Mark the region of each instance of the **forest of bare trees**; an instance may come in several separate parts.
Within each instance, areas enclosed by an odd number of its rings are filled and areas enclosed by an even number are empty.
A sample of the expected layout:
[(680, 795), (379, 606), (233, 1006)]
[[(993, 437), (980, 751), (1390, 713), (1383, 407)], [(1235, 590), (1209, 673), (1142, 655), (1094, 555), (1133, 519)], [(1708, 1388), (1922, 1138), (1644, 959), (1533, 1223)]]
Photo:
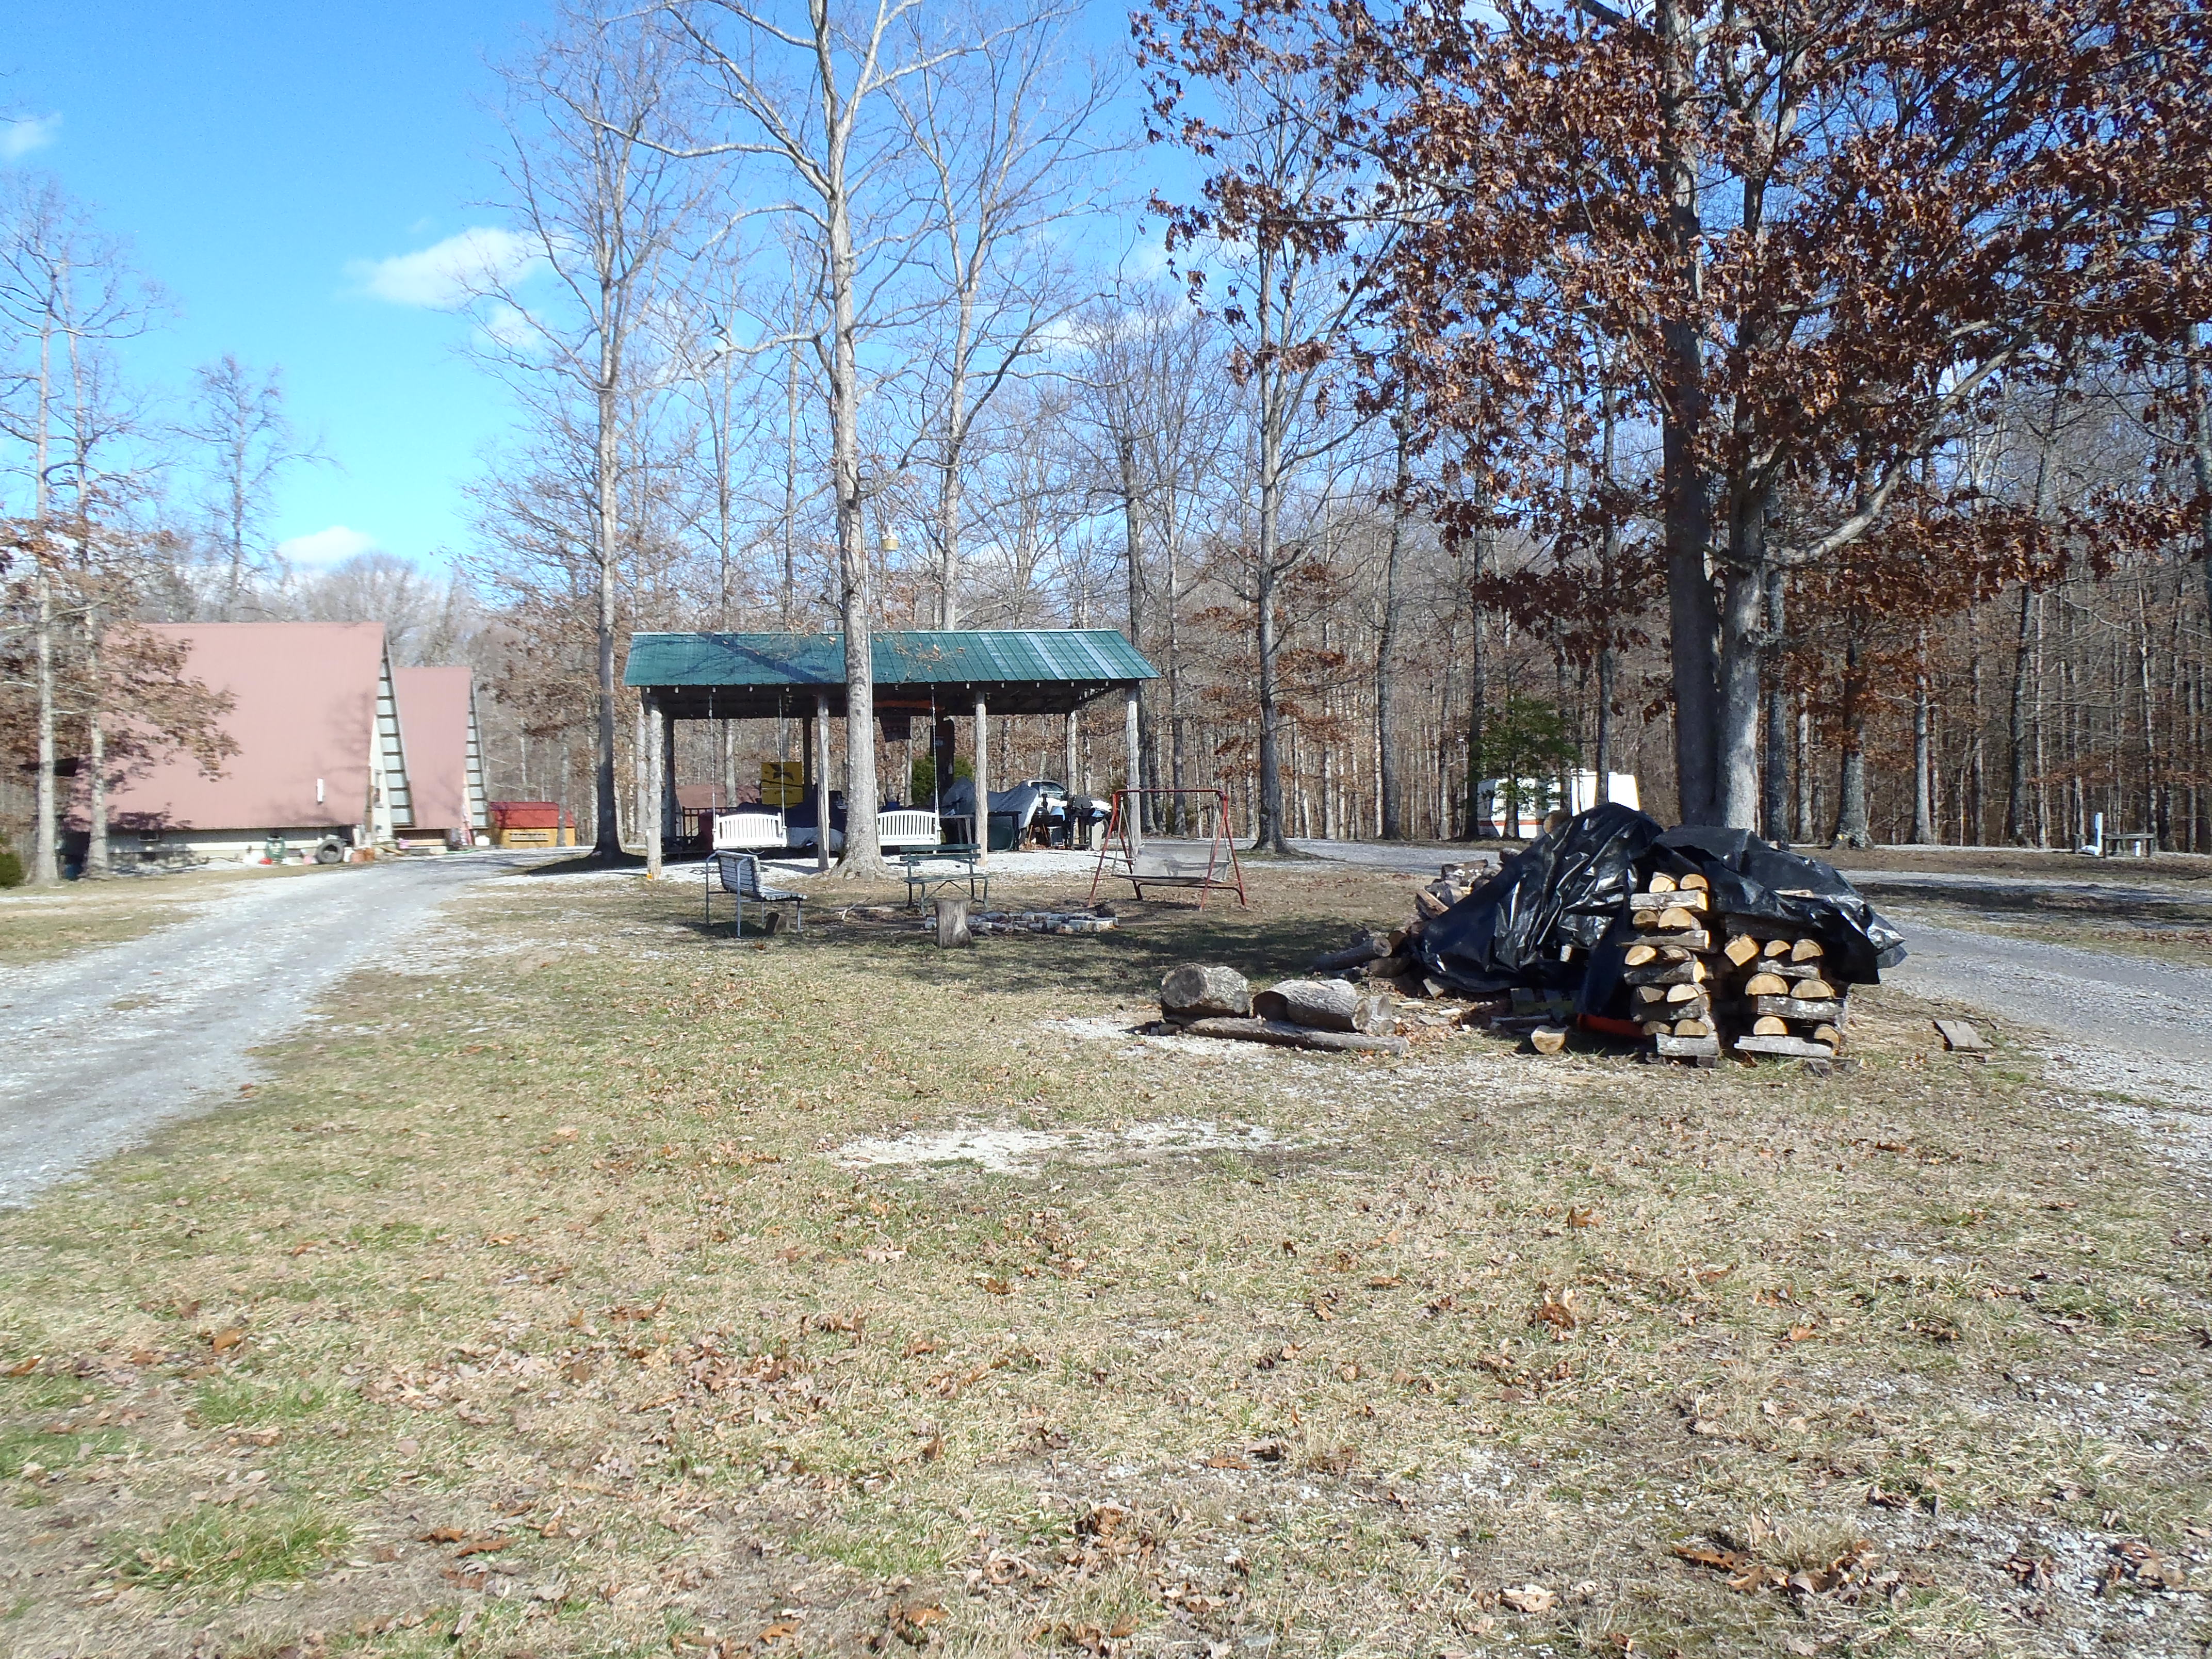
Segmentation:
[[(286, 477), (323, 459), (291, 426), (276, 374), (227, 357), (163, 397), (131, 386), (129, 349), (165, 303), (88, 214), (27, 173), (0, 179), (0, 411), (8, 472), (0, 713), (9, 761), (0, 816), (21, 836), (63, 778), (130, 763), (101, 744), (104, 712), (222, 763), (210, 710), (129, 642), (131, 619), (300, 615), (385, 621), (404, 659), (468, 659), (483, 676), (494, 794), (562, 800), (609, 851), (635, 830), (641, 717), (617, 688), (633, 629), (839, 630), (855, 690), (837, 759), (866, 873), (869, 802), (906, 795), (865, 694), (874, 628), (1119, 627), (1160, 669), (1139, 714), (1149, 780), (1223, 787), (1249, 838), (1467, 836), (1478, 778), (1632, 771), (1651, 811), (1796, 840), (2080, 846), (2095, 823), (2212, 853), (2212, 410), (2205, 379), (2212, 134), (2204, 16), (2181, 3), (1744, 5), (1513, 3), (1486, 14), (1163, 3), (1102, 50), (1077, 11), (1034, 4), (671, 0), (657, 7), (571, 8), (506, 66), (500, 209), (525, 257), (461, 276), (471, 351), (507, 390), (514, 419), (468, 486), (469, 537), (435, 578), (376, 553), (311, 578), (282, 569), (267, 529)], [(795, 730), (687, 729), (678, 775), (744, 793)], [(994, 721), (992, 777), (1056, 776), (1066, 763), (1058, 721)], [(1070, 785), (1103, 792), (1122, 772), (1119, 708), (1082, 723)]]

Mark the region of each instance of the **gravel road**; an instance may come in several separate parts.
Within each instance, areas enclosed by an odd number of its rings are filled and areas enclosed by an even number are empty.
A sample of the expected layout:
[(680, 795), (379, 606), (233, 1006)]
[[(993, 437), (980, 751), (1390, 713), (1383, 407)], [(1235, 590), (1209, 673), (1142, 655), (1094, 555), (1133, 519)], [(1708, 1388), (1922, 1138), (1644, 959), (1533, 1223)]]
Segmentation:
[(0, 989), (0, 1205), (16, 1205), (80, 1167), (142, 1139), (155, 1124), (231, 1096), (255, 1074), (251, 1051), (291, 1031), (328, 986), (365, 961), (398, 948), (442, 901), (464, 885), (521, 868), (544, 855), (493, 854), (357, 866), (229, 887), (188, 919), (127, 943), (93, 950), (10, 975)]
[[(2166, 889), (2097, 878), (2011, 878), (1978, 874), (1847, 871), (1906, 936), (1909, 958), (1884, 979), (1916, 995), (1975, 1010), (2025, 1029), (2016, 1034), (2051, 1057), (2053, 1079), (2087, 1091), (2128, 1095), (2198, 1115), (2212, 1105), (2212, 972), (2140, 957), (1934, 925), (1913, 914), (1909, 896), (1918, 890), (1970, 889), (2030, 896), (2042, 888), (2132, 904), (2202, 902)], [(1298, 841), (1297, 850), (1341, 862), (1433, 876), (1442, 864), (1465, 854), (1450, 847)]]

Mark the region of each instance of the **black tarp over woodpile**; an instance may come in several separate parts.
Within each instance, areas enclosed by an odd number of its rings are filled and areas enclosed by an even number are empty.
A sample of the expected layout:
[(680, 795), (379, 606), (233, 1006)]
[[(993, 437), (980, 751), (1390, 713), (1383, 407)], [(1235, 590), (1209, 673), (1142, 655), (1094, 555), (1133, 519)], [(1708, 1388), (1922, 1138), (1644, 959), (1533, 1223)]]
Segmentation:
[(1715, 914), (1776, 925), (1821, 942), (1826, 961), (1847, 983), (1872, 983), (1905, 956), (1903, 937), (1833, 868), (1735, 830), (1686, 827), (1669, 830), (1636, 809), (1608, 803), (1581, 814), (1504, 862), (1498, 873), (1424, 928), (1418, 945), (1422, 963), (1440, 981), (1467, 994), (1493, 994), (1519, 986), (1577, 992), (1578, 1012), (1608, 1014), (1618, 994), (1623, 950), (1638, 937), (1629, 920), (1628, 899), (1655, 873), (1705, 876)]

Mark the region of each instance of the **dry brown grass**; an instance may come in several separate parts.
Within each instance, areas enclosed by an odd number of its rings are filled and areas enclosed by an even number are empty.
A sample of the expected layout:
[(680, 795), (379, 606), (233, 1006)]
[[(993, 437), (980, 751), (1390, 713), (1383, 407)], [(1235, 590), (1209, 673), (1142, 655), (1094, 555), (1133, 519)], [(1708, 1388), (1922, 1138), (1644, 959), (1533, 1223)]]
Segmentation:
[[(1096, 938), (1012, 937), (942, 956), (916, 932), (815, 915), (804, 941), (702, 932), (695, 884), (526, 876), (469, 890), (413, 977), (356, 978), (247, 1105), (183, 1125), (0, 1226), (0, 1358), (37, 1363), (0, 1387), (13, 1652), (422, 1653), (592, 1655), (936, 1649), (966, 1653), (1911, 1652), (2197, 1651), (2202, 1597), (2160, 1589), (2136, 1543), (2206, 1584), (2203, 1206), (2148, 1150), (2041, 1085), (2017, 1055), (1975, 1069), (1936, 1054), (1909, 1006), (1875, 993), (1856, 1076), (1661, 1071), (1592, 1051), (1542, 1063), (1487, 1037), (1426, 1029), (1404, 1060), (1349, 1060), (1122, 1036), (1165, 963), (1194, 953), (1283, 971), (1358, 921), (1402, 915), (1411, 881), (1288, 865), (1263, 872), (1251, 912), (1131, 905), (1124, 931)], [(912, 1139), (966, 1124), (1058, 1136), (1027, 1170), (839, 1161), (856, 1138)], [(1156, 1145), (1158, 1126), (1202, 1122), (1261, 1132), (1209, 1150)]]
[(321, 866), (248, 867), (229, 866), (167, 876), (71, 882), (51, 889), (18, 888), (0, 894), (0, 969), (20, 968), (102, 945), (124, 942), (181, 919), (198, 905), (219, 901), (229, 888), (244, 882), (313, 878), (336, 873)]

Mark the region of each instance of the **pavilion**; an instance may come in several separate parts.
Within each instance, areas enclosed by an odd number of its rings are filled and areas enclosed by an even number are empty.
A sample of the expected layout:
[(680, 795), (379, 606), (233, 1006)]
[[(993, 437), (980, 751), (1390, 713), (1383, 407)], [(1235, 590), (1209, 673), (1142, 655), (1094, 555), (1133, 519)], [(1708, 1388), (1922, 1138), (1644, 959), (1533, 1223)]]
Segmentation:
[[(1024, 629), (1020, 630), (888, 630), (872, 637), (873, 708), (886, 736), (906, 737), (915, 715), (937, 721), (932, 733), (945, 776), (952, 714), (973, 715), (975, 797), (988, 813), (989, 715), (1068, 715), (1094, 702), (1119, 693), (1123, 701), (1129, 787), (1140, 784), (1138, 691), (1158, 671), (1114, 629)], [(647, 826), (647, 866), (658, 870), (664, 842), (676, 835), (673, 725), (676, 720), (797, 718), (803, 722), (805, 788), (818, 814), (817, 860), (825, 868), (830, 854), (828, 787), (829, 724), (848, 712), (842, 634), (654, 632), (633, 634), (623, 683), (640, 690), (647, 726), (651, 788), (662, 810)]]

